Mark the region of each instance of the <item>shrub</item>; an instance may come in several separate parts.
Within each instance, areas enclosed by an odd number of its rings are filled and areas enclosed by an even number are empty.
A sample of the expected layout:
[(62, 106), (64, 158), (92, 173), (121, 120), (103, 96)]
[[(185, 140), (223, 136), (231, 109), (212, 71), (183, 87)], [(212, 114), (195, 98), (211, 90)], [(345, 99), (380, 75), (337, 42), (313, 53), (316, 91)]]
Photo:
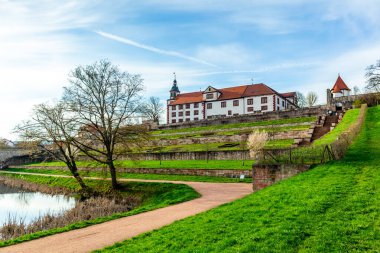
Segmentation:
[(248, 140), (247, 146), (249, 150), (250, 154), (250, 157), (254, 159), (259, 160), (259, 155), (266, 144), (268, 140), (268, 133), (264, 131), (260, 131), (256, 130), (249, 135)]

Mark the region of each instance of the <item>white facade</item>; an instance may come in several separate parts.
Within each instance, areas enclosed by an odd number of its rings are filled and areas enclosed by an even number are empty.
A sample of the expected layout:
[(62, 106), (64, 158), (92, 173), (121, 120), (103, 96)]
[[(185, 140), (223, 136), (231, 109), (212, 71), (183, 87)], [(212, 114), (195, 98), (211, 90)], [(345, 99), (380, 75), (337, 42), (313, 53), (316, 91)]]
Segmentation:
[(350, 96), (350, 91), (348, 90), (341, 90), (341, 92), (339, 92), (333, 93), (333, 98), (336, 98), (344, 96)]
[(287, 110), (295, 106), (290, 103), (290, 101), (278, 95), (262, 95), (264, 96), (247, 97), (235, 99), (221, 100), (209, 99), (205, 99), (205, 101), (196, 103), (191, 103), (172, 105), (168, 105), (168, 123), (177, 123), (207, 119), (215, 117), (227, 117), (264, 112)]

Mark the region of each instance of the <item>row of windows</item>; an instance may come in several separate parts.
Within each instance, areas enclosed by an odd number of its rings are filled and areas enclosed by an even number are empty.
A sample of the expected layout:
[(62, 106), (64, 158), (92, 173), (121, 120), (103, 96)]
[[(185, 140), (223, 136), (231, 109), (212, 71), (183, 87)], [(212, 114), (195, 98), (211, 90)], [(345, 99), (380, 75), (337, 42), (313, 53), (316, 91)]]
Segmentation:
[[(235, 100), (233, 104), (233, 106), (239, 106), (239, 101), (237, 100)], [(206, 109), (212, 109), (212, 103), (208, 103), (206, 107), (208, 108)], [(221, 102), (221, 107), (224, 108), (226, 107), (226, 102)], [(250, 111), (250, 108), (252, 108), (252, 112), (253, 111), (253, 107), (249, 107), (248, 106), (248, 111)], [(250, 104), (249, 102), (248, 105), (253, 105), (253, 100)], [(267, 108), (267, 106), (262, 106), (262, 108)], [(268, 110), (266, 109), (261, 109), (264, 110)]]
[[(178, 109), (181, 110), (184, 108), (184, 107), (181, 103), (181, 105), (178, 105)], [(194, 108), (199, 108), (199, 103), (194, 103)], [(192, 104), (185, 104), (185, 107), (186, 109), (190, 109), (190, 105)], [(176, 110), (176, 106), (172, 106), (172, 110)]]
[[(267, 103), (268, 100), (267, 97), (262, 97), (261, 99), (261, 103), (263, 104)], [(247, 105), (253, 105), (253, 99), (247, 99)], [(234, 100), (233, 102), (233, 106), (239, 106), (239, 100)], [(222, 101), (221, 103), (221, 107), (224, 108), (226, 107), (226, 101)], [(178, 105), (178, 109), (181, 110), (184, 108), (184, 105)], [(199, 108), (199, 103), (194, 103), (194, 108)], [(190, 109), (190, 104), (185, 104), (185, 109)], [(212, 109), (212, 105), (208, 104), (207, 105), (207, 109)], [(172, 110), (176, 110), (177, 107), (176, 106), (172, 106)], [(210, 98), (207, 96), (210, 95), (212, 96), (212, 94), (208, 94), (207, 93), (206, 98)], [(279, 105), (279, 98), (277, 98), (277, 102)], [(283, 105), (284, 107), (284, 101), (282, 101)]]
[[(185, 121), (188, 122), (192, 120), (190, 118), (186, 118)], [(177, 123), (176, 119), (172, 119), (172, 122), (170, 123)], [(184, 121), (182, 120), (184, 119), (179, 119), (178, 121), (179, 123)], [(199, 119), (198, 118), (194, 118), (194, 121), (198, 121)]]
[[(191, 111), (190, 113), (190, 111), (186, 111), (185, 114), (186, 116), (190, 116)], [(199, 110), (195, 110), (194, 113), (194, 115), (199, 115)], [(176, 112), (172, 112), (172, 117), (176, 117)], [(183, 112), (178, 112), (178, 116), (183, 116)]]

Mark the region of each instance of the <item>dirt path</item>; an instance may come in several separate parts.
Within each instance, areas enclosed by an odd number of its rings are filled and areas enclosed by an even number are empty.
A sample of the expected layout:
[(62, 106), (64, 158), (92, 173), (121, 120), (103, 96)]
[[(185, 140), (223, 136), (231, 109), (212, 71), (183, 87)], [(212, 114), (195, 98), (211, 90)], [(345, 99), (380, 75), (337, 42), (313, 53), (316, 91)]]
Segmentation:
[[(208, 210), (223, 204), (245, 196), (252, 193), (252, 185), (241, 183), (215, 183), (171, 181), (147, 180), (125, 180), (119, 179), (122, 181), (168, 182), (186, 184), (192, 187), (202, 195), (200, 198), (175, 205), (119, 219), (81, 229), (71, 231), (23, 243), (3, 248), (0, 248), (0, 252), (14, 252), (35, 253), (82, 252), (90, 252), (96, 249), (100, 249), (113, 244), (138, 235), (170, 224), (176, 221)], [(48, 177), (53, 175), (44, 175)], [(34, 174), (32, 173), (23, 173), (26, 174)]]

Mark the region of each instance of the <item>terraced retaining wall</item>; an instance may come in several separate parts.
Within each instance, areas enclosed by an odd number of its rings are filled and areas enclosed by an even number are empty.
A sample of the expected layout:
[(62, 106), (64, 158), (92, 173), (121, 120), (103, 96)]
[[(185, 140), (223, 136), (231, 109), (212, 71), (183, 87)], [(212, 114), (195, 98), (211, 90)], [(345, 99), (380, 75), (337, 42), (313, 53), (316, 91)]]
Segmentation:
[[(205, 176), (209, 176), (224, 177), (237, 178), (243, 175), (247, 178), (252, 178), (252, 170), (243, 170), (211, 169), (174, 169), (152, 168), (118, 168), (117, 171), (120, 172), (132, 173), (141, 174), (155, 174), (178, 175), (182, 175)], [(34, 166), (14, 166), (14, 168), (37, 169), (54, 169), (67, 170), (67, 167), (55, 166), (44, 167)], [(107, 170), (106, 168), (79, 168), (80, 171), (102, 171)]]

